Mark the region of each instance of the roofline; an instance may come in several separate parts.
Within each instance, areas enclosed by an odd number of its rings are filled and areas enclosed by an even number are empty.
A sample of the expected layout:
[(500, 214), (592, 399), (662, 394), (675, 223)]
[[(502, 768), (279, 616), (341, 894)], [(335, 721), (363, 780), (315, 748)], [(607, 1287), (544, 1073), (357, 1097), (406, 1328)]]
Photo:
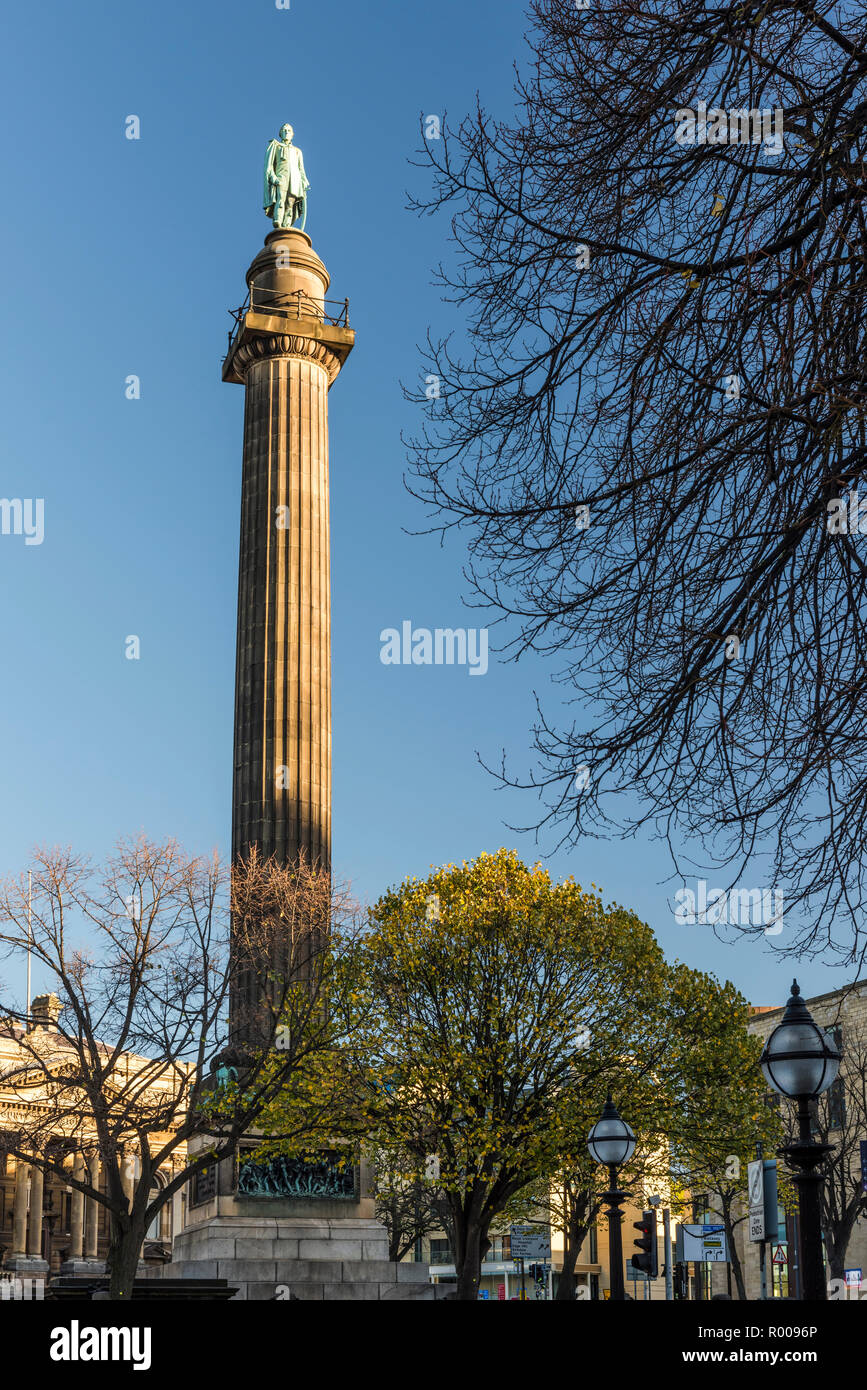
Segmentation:
[[(804, 999), (805, 1003), (809, 1006), (831, 1000), (837, 1000), (862, 989), (867, 990), (867, 976), (834, 990)], [(750, 1005), (750, 1021), (757, 1018), (765, 1018), (770, 1014), (783, 1013), (787, 1005), (783, 1004), (778, 1006)]]

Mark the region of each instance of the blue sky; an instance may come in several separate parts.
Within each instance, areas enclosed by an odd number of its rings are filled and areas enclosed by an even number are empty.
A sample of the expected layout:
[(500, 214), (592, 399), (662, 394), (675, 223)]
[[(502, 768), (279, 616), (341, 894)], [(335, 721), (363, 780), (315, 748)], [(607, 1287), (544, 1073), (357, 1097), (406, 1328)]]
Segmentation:
[[(562, 697), (541, 662), (492, 663), (483, 678), (458, 667), (381, 665), (379, 633), (386, 626), (478, 627), (484, 618), (462, 606), (461, 544), (405, 534), (425, 521), (403, 486), (402, 429), (412, 431), (419, 409), (403, 400), (399, 382), (417, 380), (426, 328), (459, 328), (432, 284), (431, 267), (448, 252), (446, 223), (406, 212), (406, 189), (423, 190), (425, 175), (410, 167), (421, 113), (459, 118), (480, 91), (489, 110), (511, 112), (512, 62), (521, 56), (522, 8), (514, 3), (293, 0), (288, 11), (267, 0), (66, 6), (55, 2), (7, 13), (2, 84), (4, 218), (0, 228), (3, 274), (2, 496), (45, 499), (45, 541), (26, 547), (23, 536), (0, 536), (0, 598), (5, 656), (0, 702), (5, 733), (0, 828), (0, 873), (19, 872), (33, 843), (69, 843), (98, 857), (124, 832), (177, 837), (191, 850), (228, 849), (243, 389), (220, 382), (229, 310), (244, 298), (244, 272), (270, 229), (260, 206), (263, 148), (282, 122), (291, 121), (312, 184), (308, 229), (332, 276), (331, 296), (348, 299), (357, 348), (331, 395), (335, 865), (367, 900), (404, 876), (508, 844), (530, 859), (553, 848), (504, 827), (533, 821), (535, 803), (496, 789), (475, 756), (495, 762), (504, 747), (517, 769), (530, 768), (534, 689), (553, 711)], [(756, 1002), (781, 1003), (793, 970), (754, 940), (722, 945), (707, 926), (675, 926), (667, 853), (650, 841), (590, 841), (548, 863), (636, 910), (652, 924), (668, 954), (733, 980)], [(798, 972), (808, 995), (842, 984), (848, 976), (811, 963)], [(124, 398), (128, 375), (141, 378), (141, 400)], [(141, 640), (141, 660), (125, 659), (125, 638)], [(140, 117), (141, 139), (124, 138), (129, 115)]]

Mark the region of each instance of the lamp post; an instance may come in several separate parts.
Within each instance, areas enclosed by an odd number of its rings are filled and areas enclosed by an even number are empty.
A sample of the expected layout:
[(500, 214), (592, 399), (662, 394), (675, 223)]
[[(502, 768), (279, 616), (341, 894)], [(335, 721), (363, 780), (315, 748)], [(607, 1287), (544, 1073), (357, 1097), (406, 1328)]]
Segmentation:
[(799, 1198), (799, 1261), (803, 1299), (808, 1301), (825, 1300), (827, 1296), (822, 1243), (820, 1188), (822, 1180), (821, 1165), (833, 1146), (814, 1141), (811, 1132), (810, 1102), (832, 1085), (838, 1073), (841, 1054), (827, 1033), (816, 1025), (801, 995), (797, 981), (793, 981), (792, 990), (782, 1020), (769, 1036), (761, 1054), (760, 1063), (767, 1082), (780, 1094), (798, 1103), (798, 1140), (780, 1151), (796, 1171), (793, 1175)]
[(609, 1169), (610, 1190), (603, 1194), (603, 1201), (609, 1203), (606, 1212), (609, 1224), (609, 1253), (611, 1301), (626, 1301), (621, 1228), (622, 1216), (620, 1205), (628, 1194), (617, 1187), (617, 1168), (630, 1159), (635, 1149), (635, 1136), (630, 1126), (620, 1118), (609, 1091), (601, 1117), (594, 1125), (588, 1137), (587, 1146), (592, 1158)]

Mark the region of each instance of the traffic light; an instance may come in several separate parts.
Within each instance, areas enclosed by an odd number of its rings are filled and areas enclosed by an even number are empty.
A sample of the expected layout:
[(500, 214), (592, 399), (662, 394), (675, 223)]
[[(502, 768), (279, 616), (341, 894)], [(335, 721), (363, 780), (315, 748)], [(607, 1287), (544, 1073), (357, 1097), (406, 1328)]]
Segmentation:
[(643, 1210), (641, 1221), (633, 1222), (634, 1228), (641, 1232), (641, 1236), (634, 1243), (639, 1253), (632, 1254), (632, 1264), (634, 1268), (643, 1272), (650, 1278), (656, 1278), (658, 1274), (657, 1219), (655, 1209)]

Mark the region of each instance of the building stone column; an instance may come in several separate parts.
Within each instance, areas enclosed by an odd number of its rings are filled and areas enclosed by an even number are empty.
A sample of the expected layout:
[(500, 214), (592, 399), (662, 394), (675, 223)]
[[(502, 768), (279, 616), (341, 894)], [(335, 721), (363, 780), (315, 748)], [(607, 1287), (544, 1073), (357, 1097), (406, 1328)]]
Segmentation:
[[(43, 1171), (26, 1160), (17, 1159), (16, 1164), (16, 1182), (13, 1206), (13, 1249), (5, 1261), (5, 1269), (24, 1274), (43, 1275), (49, 1268), (41, 1255), (41, 1242), (43, 1199)], [(28, 1224), (28, 1176), (30, 1181), (30, 1211)]]
[[(83, 1256), (84, 1214), (84, 1194), (73, 1187), (71, 1201), (71, 1214), (70, 1233), (71, 1237), (70, 1252), (70, 1260), (80, 1260)], [(85, 1181), (85, 1165), (84, 1158), (80, 1153), (76, 1153), (73, 1165), (73, 1177), (78, 1181)]]
[(127, 1200), (129, 1210), (131, 1211), (134, 1199), (136, 1182), (135, 1179), (135, 1157), (132, 1155), (125, 1155), (123, 1160), (122, 1181), (123, 1192)]
[(32, 1259), (40, 1260), (42, 1255), (43, 1194), (44, 1190), (44, 1174), (42, 1168), (32, 1164), (31, 1172), (30, 1208), (29, 1219), (28, 1246), (28, 1256)]
[(26, 1257), (27, 1251), (27, 1220), (29, 1164), (19, 1157), (16, 1161), (16, 1179), (13, 1210), (13, 1227), (12, 1254), (13, 1258)]
[[(99, 1203), (93, 1198), (88, 1197), (86, 1201), (85, 1218), (85, 1259), (92, 1260), (98, 1258), (98, 1223)], [(98, 1151), (89, 1155), (87, 1161), (88, 1172), (90, 1185), (95, 1189), (99, 1190), (100, 1161)]]
[(170, 1243), (172, 1238), (171, 1219), (174, 1197), (163, 1205), (160, 1211), (160, 1240), (164, 1243)]

